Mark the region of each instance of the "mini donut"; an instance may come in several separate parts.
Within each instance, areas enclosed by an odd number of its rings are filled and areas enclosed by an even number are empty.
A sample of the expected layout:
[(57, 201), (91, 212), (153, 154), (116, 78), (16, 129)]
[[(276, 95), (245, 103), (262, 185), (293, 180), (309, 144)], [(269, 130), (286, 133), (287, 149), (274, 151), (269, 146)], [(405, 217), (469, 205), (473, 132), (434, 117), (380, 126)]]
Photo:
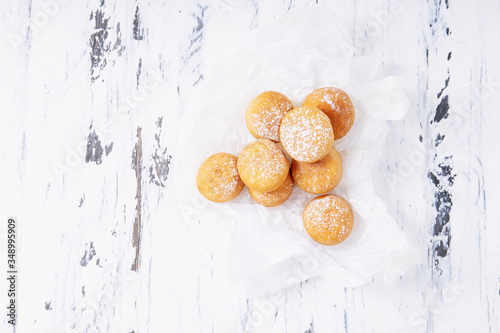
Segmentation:
[(348, 202), (344, 199), (335, 195), (324, 195), (311, 200), (307, 205), (303, 214), (303, 222), (306, 230), (313, 240), (323, 245), (336, 245), (342, 242), (348, 237), (352, 230), (354, 221), (354, 216), (351, 208)]
[(242, 181), (252, 190), (262, 192), (268, 192), (273, 191), (280, 187), (286, 179), (289, 172), (289, 164), (285, 155), (277, 145), (268, 139), (259, 139), (247, 145), (240, 153), (237, 164), (237, 168)]
[(345, 136), (349, 131), (353, 125), (355, 120), (355, 111), (351, 100), (347, 94), (341, 89), (330, 87), (318, 89), (307, 96), (302, 106), (310, 106), (318, 108), (328, 116), (332, 124), (335, 137), (336, 140)]
[(292, 174), (295, 181), (300, 188), (305, 191), (312, 194), (324, 194), (335, 188), (341, 179), (343, 170), (343, 165), (341, 157), (337, 150), (333, 146), (328, 154), (320, 160), (313, 163), (306, 163), (293, 160), (292, 163)]
[(257, 203), (262, 205), (266, 207), (274, 207), (280, 205), (286, 201), (290, 196), (293, 190), (294, 186), (294, 181), (289, 173), (283, 184), (277, 189), (273, 191), (269, 192), (261, 192), (257, 191), (249, 190), (251, 196)]
[(237, 157), (227, 153), (217, 153), (207, 158), (200, 166), (197, 176), (197, 187), (200, 193), (207, 199), (214, 202), (224, 202), (229, 201), (235, 198), (240, 194), (244, 187), (244, 184), (239, 175), (237, 169)]
[(271, 91), (267, 91), (258, 95), (250, 104), (246, 111), (245, 118), (247, 127), (252, 135), (257, 139), (263, 138), (268, 139), (276, 143), (279, 142), (279, 129), (283, 116), (293, 108), (293, 105), (289, 99), (284, 95), (278, 92)]
[(296, 161), (309, 163), (316, 162), (322, 158), (329, 152), (332, 147), (334, 139), (334, 134), (330, 120), (322, 111), (314, 107), (304, 106), (292, 110), (284, 116), (279, 130), (281, 143), (285, 151)]

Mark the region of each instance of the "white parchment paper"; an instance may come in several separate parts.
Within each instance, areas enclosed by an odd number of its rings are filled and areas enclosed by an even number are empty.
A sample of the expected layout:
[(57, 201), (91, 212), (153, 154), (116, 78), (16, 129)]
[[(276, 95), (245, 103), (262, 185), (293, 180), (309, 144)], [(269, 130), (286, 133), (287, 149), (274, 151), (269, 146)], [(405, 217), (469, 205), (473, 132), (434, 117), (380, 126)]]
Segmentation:
[(306, 193), (296, 186), (290, 199), (280, 207), (268, 208), (256, 204), (245, 189), (237, 199), (224, 204), (204, 203), (200, 214), (192, 216), (206, 224), (227, 221), (227, 272), (233, 284), (244, 287), (248, 296), (264, 294), (316, 276), (320, 276), (347, 287), (365, 284), (378, 275), (388, 280), (401, 274), (416, 261), (410, 243), (393, 217), (388, 214), (384, 200), (376, 195), (373, 186), (373, 170), (385, 160), (383, 150), (388, 132), (388, 121), (401, 119), (406, 113), (409, 104), (398, 77), (383, 77), (375, 60), (367, 57), (351, 58), (345, 51), (345, 29), (327, 6), (316, 6), (289, 13), (278, 19), (270, 26), (260, 27), (247, 36), (239, 36), (236, 32), (224, 31), (223, 27), (212, 27), (213, 38), (205, 50), (205, 76), (195, 97), (185, 102), (185, 113), (179, 126), (180, 138), (186, 159), (179, 168), (184, 182), (179, 185), (180, 201), (186, 201), (192, 207), (192, 202), (205, 202), (196, 189), (195, 178), (199, 166), (205, 158), (218, 152), (226, 152), (237, 155), (242, 148), (254, 139), (247, 130), (244, 118), (246, 108), (254, 97), (267, 89), (285, 93), (297, 108), (311, 91), (317, 88), (331, 86), (342, 88), (350, 95), (356, 110), (356, 122), (348, 135), (334, 143), (341, 154), (344, 165), (344, 172), (341, 182), (332, 192), (346, 198), (355, 212), (354, 228), (347, 240), (334, 247), (320, 246), (310, 239), (302, 225), (302, 215), (305, 205), (316, 196)]

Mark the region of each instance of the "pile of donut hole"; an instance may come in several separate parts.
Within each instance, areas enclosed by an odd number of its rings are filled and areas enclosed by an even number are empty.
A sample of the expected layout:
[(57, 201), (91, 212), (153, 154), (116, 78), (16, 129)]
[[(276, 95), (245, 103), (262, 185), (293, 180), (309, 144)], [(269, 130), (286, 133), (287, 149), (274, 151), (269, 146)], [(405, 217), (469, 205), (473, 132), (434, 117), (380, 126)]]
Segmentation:
[[(218, 153), (209, 157), (201, 164), (197, 176), (197, 189), (207, 199), (214, 202), (225, 202), (236, 198), (246, 185), (252, 198), (259, 204), (268, 207), (274, 207), (282, 204), (289, 198), (294, 188), (294, 182), (304, 191), (321, 196), (315, 198), (306, 205), (303, 215), (303, 223), (308, 234), (317, 242), (324, 245), (336, 245), (344, 241), (350, 234), (354, 221), (354, 215), (348, 202), (339, 196), (327, 193), (334, 189), (342, 178), (343, 166), (341, 156), (333, 145), (334, 141), (343, 137), (350, 131), (355, 119), (355, 113), (351, 98), (342, 90), (331, 86), (313, 91), (306, 97), (301, 107), (295, 108), (289, 99), (279, 92), (267, 91), (260, 94), (252, 101), (246, 111), (245, 119), (247, 128), (256, 139), (243, 148), (238, 157), (227, 153)], [(286, 154), (292, 159), (291, 168)]]

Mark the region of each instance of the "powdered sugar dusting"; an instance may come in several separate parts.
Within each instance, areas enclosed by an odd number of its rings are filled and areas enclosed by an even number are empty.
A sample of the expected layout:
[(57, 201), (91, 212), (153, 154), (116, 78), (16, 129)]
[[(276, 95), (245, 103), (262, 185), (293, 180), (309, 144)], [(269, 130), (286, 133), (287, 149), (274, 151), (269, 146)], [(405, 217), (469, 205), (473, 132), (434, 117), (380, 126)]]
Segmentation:
[(333, 88), (325, 88), (325, 92), (326, 91), (331, 93), (327, 93), (323, 94), (321, 101), (328, 104), (334, 112), (335, 111), (337, 110), (337, 105), (334, 101), (338, 100), (340, 98), (346, 98), (340, 93), (342, 92), (340, 89), (331, 87)]
[(225, 201), (230, 200), (239, 194), (244, 186), (239, 176), (237, 169), (237, 159), (234, 155), (223, 153), (218, 153), (206, 159), (201, 166), (198, 175), (198, 187), (201, 193), (210, 200), (215, 201)]
[(274, 207), (283, 203), (289, 198), (292, 193), (294, 186), (294, 181), (289, 173), (284, 183), (277, 189), (273, 191), (268, 192), (264, 192), (254, 191), (250, 190), (250, 193), (253, 199), (258, 203), (263, 205), (267, 207)]
[(279, 142), (279, 127), (284, 114), (281, 110), (281, 107), (272, 106), (272, 107), (268, 109), (262, 110), (260, 114), (255, 113), (251, 115), (251, 120), (254, 125), (254, 129), (256, 134), (261, 138), (265, 138), (271, 140), (275, 142)]
[(347, 114), (351, 112), (346, 108), (340, 106), (352, 106), (352, 102), (348, 96), (343, 90), (336, 88), (330, 87), (332, 88), (325, 88), (325, 92), (329, 92), (323, 94), (321, 101), (329, 105), (335, 115), (336, 114), (342, 118), (343, 123), (344, 123), (346, 128), (351, 128), (353, 124), (353, 118)]
[(295, 181), (300, 188), (309, 193), (316, 194), (324, 194), (334, 189), (340, 181), (343, 171), (343, 163), (339, 153), (333, 146), (331, 151), (322, 159), (313, 163), (307, 163), (292, 161), (292, 173)]
[(263, 138), (268, 139), (274, 142), (279, 142), (279, 128), (284, 115), (293, 108), (292, 103), (283, 95), (277, 92), (266, 92), (259, 95), (250, 105), (247, 111), (248, 114), (247, 125), (251, 133), (258, 138)]
[(279, 147), (271, 141), (266, 139), (259, 139), (248, 145), (241, 152), (238, 159), (238, 171), (242, 180), (245, 184), (253, 189), (266, 192), (271, 191), (279, 187), (285, 179), (289, 169), (288, 161)]
[(345, 240), (352, 230), (353, 222), (353, 213), (347, 201), (335, 195), (326, 195), (312, 200), (306, 207), (304, 214), (304, 226), (313, 239), (323, 244), (330, 245), (335, 245)]
[(217, 184), (213, 189), (214, 193), (218, 195), (223, 197), (227, 197), (234, 193), (239, 182), (240, 182), (240, 178), (237, 169), (237, 161), (233, 159), (222, 159), (224, 160), (219, 160), (217, 164), (216, 163), (217, 169), (215, 170), (215, 174), (219, 175)]
[(332, 126), (328, 117), (318, 109), (310, 107), (300, 107), (289, 112), (283, 119), (280, 129), (280, 136), (283, 147), (290, 156), (294, 159), (303, 162), (314, 162), (326, 155), (326, 154), (332, 146), (334, 136)]

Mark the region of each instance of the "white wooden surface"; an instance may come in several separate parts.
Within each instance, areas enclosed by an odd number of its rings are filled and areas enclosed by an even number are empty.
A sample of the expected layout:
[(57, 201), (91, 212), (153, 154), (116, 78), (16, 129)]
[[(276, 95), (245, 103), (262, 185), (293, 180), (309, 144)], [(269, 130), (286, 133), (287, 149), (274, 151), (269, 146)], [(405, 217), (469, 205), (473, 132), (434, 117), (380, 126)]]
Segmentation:
[[(169, 218), (175, 193), (169, 190), (173, 165), (182, 163), (182, 142), (175, 140), (176, 120), (182, 117), (184, 101), (194, 94), (204, 75), (204, 50), (212, 40), (210, 24), (215, 15), (227, 15), (227, 29), (253, 29), (273, 21), (290, 10), (315, 5), (315, 1), (298, 0), (274, 1), (255, 0), (173, 1), (62, 0), (2, 1), (0, 7), (2, 131), (2, 220), (13, 215), (19, 222), (18, 332), (418, 332), (500, 332), (500, 283), (499, 134), (500, 48), (500, 4), (497, 0), (467, 1), (463, 0), (405, 1), (332, 0), (338, 14), (346, 18), (353, 30), (347, 41), (356, 56), (367, 55), (379, 58), (386, 74), (403, 75), (412, 104), (405, 121), (392, 122), (387, 158), (387, 169), (377, 187), (403, 230), (408, 234), (424, 261), (392, 283), (375, 282), (356, 289), (348, 289), (314, 278), (286, 289), (284, 299), (274, 303), (271, 298), (247, 299), (227, 286), (225, 275), (225, 248), (218, 243), (219, 230), (203, 224), (188, 224)], [(14, 331), (2, 314), (3, 332)]]

